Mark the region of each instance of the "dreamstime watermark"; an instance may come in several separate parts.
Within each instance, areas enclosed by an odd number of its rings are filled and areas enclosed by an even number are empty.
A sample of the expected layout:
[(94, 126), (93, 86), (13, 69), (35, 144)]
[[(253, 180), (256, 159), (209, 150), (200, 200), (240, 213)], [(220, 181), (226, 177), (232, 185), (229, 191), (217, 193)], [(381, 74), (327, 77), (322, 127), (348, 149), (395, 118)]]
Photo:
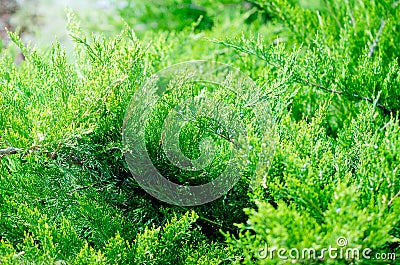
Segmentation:
[[(253, 129), (248, 126), (249, 117), (255, 121), (259, 132), (265, 135), (269, 133), (270, 110), (259, 89), (253, 80), (237, 69), (225, 64), (206, 61), (190, 61), (171, 66), (156, 73), (147, 79), (136, 91), (126, 112), (123, 129), (123, 142), (125, 158), (132, 175), (141, 187), (151, 195), (160, 200), (174, 205), (187, 206), (201, 205), (217, 199), (226, 194), (240, 179), (246, 169), (244, 164), (248, 163), (249, 131)], [(209, 172), (215, 161), (221, 161), (214, 157), (223, 149), (230, 156), (219, 169), (219, 175), (209, 182), (201, 185), (185, 185), (174, 182), (167, 178), (156, 164), (154, 156), (149, 153), (148, 139), (153, 136), (158, 138), (158, 155), (162, 153), (172, 166), (174, 172), (205, 173)], [(215, 125), (212, 129), (219, 139), (225, 143), (224, 148), (215, 144), (215, 138), (207, 137), (199, 142), (200, 156), (195, 158), (189, 157), (181, 149), (181, 133), (186, 125), (204, 119), (211, 121)], [(272, 145), (262, 137), (263, 148), (272, 149)], [(157, 126), (147, 126), (153, 121), (162, 120)]]
[(336, 245), (330, 245), (325, 248), (320, 249), (312, 248), (290, 248), (292, 249), (282, 248), (270, 247), (266, 243), (263, 248), (258, 249), (257, 258), (262, 259), (274, 259), (276, 258), (284, 260), (324, 260), (328, 259), (361, 260), (361, 259), (368, 260), (396, 260), (396, 253), (375, 253), (372, 249), (368, 248), (362, 248), (348, 247), (348, 242), (347, 238), (343, 237), (339, 237), (336, 241)]

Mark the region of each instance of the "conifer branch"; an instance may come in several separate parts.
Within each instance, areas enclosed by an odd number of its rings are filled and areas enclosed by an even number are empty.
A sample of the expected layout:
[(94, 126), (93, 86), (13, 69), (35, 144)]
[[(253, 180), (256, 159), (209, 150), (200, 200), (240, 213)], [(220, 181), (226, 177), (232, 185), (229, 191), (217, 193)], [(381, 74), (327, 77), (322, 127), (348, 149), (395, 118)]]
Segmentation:
[(22, 149), (11, 147), (10, 148), (2, 149), (0, 149), (0, 158), (4, 156), (6, 156), (16, 154), (22, 151)]
[[(353, 97), (351, 98), (363, 100), (371, 103), (375, 103), (373, 99), (353, 93), (348, 93), (338, 90), (331, 89), (318, 84), (312, 82), (304, 78), (298, 78), (300, 79), (302, 83), (307, 84), (311, 86), (315, 87), (328, 92), (346, 96), (349, 97)], [(385, 114), (389, 115), (394, 112), (394, 111), (379, 103), (378, 104), (377, 102), (375, 106), (381, 109)]]
[(373, 43), (370, 48), (368, 55), (371, 59), (378, 45), (379, 39), (381, 35), (386, 24), (386, 20), (382, 20), (380, 27), (378, 31), (375, 39)]
[[(383, 111), (385, 115), (389, 115), (394, 113), (395, 111), (390, 109), (382, 104), (376, 102), (371, 98), (367, 97), (357, 94), (328, 88), (308, 80), (303, 77), (299, 76), (295, 77), (299, 83), (312, 86), (330, 93), (333, 93), (345, 96), (351, 99), (356, 99), (366, 101), (372, 103), (377, 107)], [(234, 49), (241, 52), (247, 53), (247, 54), (256, 56), (260, 59), (266, 61), (271, 64), (275, 66), (280, 66), (280, 65), (270, 60), (269, 61), (266, 55), (259, 52), (262, 52), (249, 49), (248, 48), (239, 46), (232, 43), (220, 41), (214, 41), (214, 42)], [(382, 23), (377, 35), (375, 46), (371, 48), (374, 49), (376, 47), (380, 36), (382, 32), (385, 25), (386, 21), (382, 21)]]
[(69, 190), (68, 193), (70, 195), (78, 191), (79, 191), (91, 188), (96, 187), (101, 185), (100, 181), (99, 183), (95, 183), (88, 185), (84, 186), (80, 186), (76, 188)]
[(390, 207), (393, 203), (396, 198), (400, 196), (400, 190), (388, 203), (388, 207)]

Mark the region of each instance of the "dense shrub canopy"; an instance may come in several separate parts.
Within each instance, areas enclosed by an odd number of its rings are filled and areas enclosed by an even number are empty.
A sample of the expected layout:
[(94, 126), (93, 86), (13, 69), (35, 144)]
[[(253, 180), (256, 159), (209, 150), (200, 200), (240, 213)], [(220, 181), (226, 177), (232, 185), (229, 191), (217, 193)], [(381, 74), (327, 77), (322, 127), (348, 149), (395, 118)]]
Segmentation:
[[(109, 23), (115, 33), (86, 32), (96, 27), (83, 20), (80, 24), (73, 11), (67, 11), (69, 33), (75, 44), (73, 54), (67, 53), (59, 42), (55, 41), (47, 47), (34, 47), (23, 42), (17, 33), (8, 32), (12, 43), (0, 51), (0, 264), (284, 264), (288, 263), (355, 264), (393, 263), (400, 258), (400, 39), (400, 2), (391, 0), (370, 1), (224, 0), (178, 0), (137, 2), (139, 1), (113, 1), (120, 18), (110, 17)], [(173, 206), (157, 200), (145, 192), (132, 177), (124, 160), (121, 132), (126, 110), (133, 95), (148, 77), (165, 67), (188, 60), (210, 60), (232, 65), (252, 78), (257, 86), (257, 100), (268, 105), (269, 128), (266, 136), (259, 121), (238, 104), (234, 107), (244, 118), (248, 134), (243, 146), (246, 161), (240, 180), (226, 195), (208, 204), (192, 207)], [(178, 91), (165, 96), (152, 112), (145, 131), (148, 152), (157, 168), (174, 181), (198, 185), (219, 175), (221, 166), (207, 168), (207, 174), (199, 176), (176, 170), (161, 149), (163, 120), (177, 100), (191, 96)], [(221, 143), (216, 162), (226, 162), (227, 135), (218, 132), (215, 123), (199, 119), (185, 127), (179, 137), (181, 148), (188, 157), (196, 159), (201, 151), (200, 142), (203, 137), (212, 137)], [(372, 259), (339, 257), (283, 259), (272, 253), (272, 249), (315, 249), (319, 255), (330, 246), (363, 250), (369, 248)], [(16, 64), (15, 59), (21, 51), (25, 61)], [(214, 97), (230, 99), (230, 94), (218, 94)], [(339, 245), (339, 239), (345, 240), (345, 245)]]

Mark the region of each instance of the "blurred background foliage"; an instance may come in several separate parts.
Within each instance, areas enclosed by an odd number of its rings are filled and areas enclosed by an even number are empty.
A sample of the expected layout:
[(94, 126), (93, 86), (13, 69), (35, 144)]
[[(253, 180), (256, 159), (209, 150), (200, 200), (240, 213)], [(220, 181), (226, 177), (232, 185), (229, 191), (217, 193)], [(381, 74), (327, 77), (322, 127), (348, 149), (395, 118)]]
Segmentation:
[[(7, 38), (3, 29), (0, 62), (0, 148), (4, 153), (0, 154), (0, 263), (9, 264), (224, 264), (239, 263), (279, 264), (287, 261), (276, 259), (260, 259), (257, 255), (266, 243), (277, 248), (328, 247), (340, 236), (345, 236), (352, 247), (372, 248), (374, 252), (400, 253), (400, 177), (399, 173), (400, 149), (399, 112), (400, 108), (399, 41), (400, 14), (398, 1), (302, 0), (245, 1), (171, 0), (138, 1), (124, 0), (96, 1), (7, 1), (15, 5), (6, 8), (2, 0), (1, 19), (13, 32)], [(256, 133), (251, 136), (246, 150), (249, 160), (260, 162), (259, 166), (250, 168), (235, 187), (219, 200), (197, 207), (176, 207), (159, 202), (144, 192), (130, 176), (121, 149), (121, 129), (125, 112), (131, 96), (147, 76), (172, 64), (195, 59), (212, 60), (230, 64), (252, 77), (262, 92), (261, 100), (271, 105), (273, 119), (271, 133), (264, 141), (276, 143), (273, 158)], [(187, 127), (188, 136), (181, 139), (190, 158), (196, 155), (198, 144)], [(336, 264), (371, 264), (372, 261), (332, 260), (294, 261)], [(148, 128), (149, 142), (159, 142), (158, 129)], [(249, 120), (249, 127), (257, 128), (257, 122)], [(160, 121), (155, 120), (148, 125), (157, 127)], [(152, 158), (156, 161), (160, 154), (155, 152)], [(185, 176), (174, 176), (182, 182)], [(72, 10), (64, 10), (66, 3)]]

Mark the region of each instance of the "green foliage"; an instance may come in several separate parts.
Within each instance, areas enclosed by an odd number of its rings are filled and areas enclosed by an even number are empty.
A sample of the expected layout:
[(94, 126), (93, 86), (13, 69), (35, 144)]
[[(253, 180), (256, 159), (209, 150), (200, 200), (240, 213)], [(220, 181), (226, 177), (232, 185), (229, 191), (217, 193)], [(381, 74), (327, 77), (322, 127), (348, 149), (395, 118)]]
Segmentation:
[[(370, 212), (368, 208), (361, 208), (358, 202), (359, 198), (353, 195), (357, 192), (354, 186), (339, 184), (336, 188), (331, 202), (324, 213), (322, 222), (312, 217), (306, 212), (302, 212), (294, 205), (289, 205), (279, 202), (276, 208), (265, 202), (257, 203), (258, 210), (247, 211), (250, 216), (247, 224), (239, 226), (244, 230), (238, 240), (228, 237), (234, 248), (238, 248), (242, 251), (245, 264), (252, 264), (257, 260), (257, 264), (284, 264), (288, 261), (280, 259), (273, 251), (282, 248), (287, 250), (294, 249), (302, 250), (308, 248), (316, 249), (317, 257), (324, 255), (323, 248), (330, 246), (339, 248), (337, 238), (344, 237), (349, 241), (344, 249), (353, 248), (366, 248), (379, 249), (388, 239), (395, 240), (389, 233), (393, 225), (399, 221), (399, 206), (395, 206), (388, 212), (386, 207)], [(325, 259), (327, 264), (346, 263), (346, 258), (331, 259), (325, 252)], [(299, 259), (311, 260), (308, 256), (300, 257)], [(369, 261), (361, 261), (362, 264), (369, 264)], [(287, 251), (284, 255), (290, 257)]]
[[(127, 23), (122, 26), (119, 18), (110, 18), (110, 23), (121, 31), (111, 37), (100, 34), (84, 34), (73, 13), (68, 11), (70, 34), (75, 44), (73, 57), (56, 42), (47, 50), (24, 44), (16, 33), (8, 33), (14, 43), (0, 52), (0, 264), (270, 264), (301, 263), (356, 264), (389, 263), (393, 260), (339, 259), (309, 259), (287, 260), (266, 256), (268, 249), (314, 248), (318, 253), (330, 246), (336, 246), (340, 237), (347, 238), (346, 248), (371, 249), (372, 253), (393, 253), (399, 259), (400, 243), (400, 130), (399, 113), (400, 109), (399, 10), (398, 1), (294, 1), (284, 0), (262, 1), (170, 1), (149, 2), (125, 1), (116, 8)], [(268, 112), (256, 117), (244, 102), (237, 101), (235, 94), (211, 86), (207, 92), (198, 84), (188, 88), (177, 80), (176, 89), (164, 95), (153, 108), (145, 127), (146, 148), (156, 168), (175, 183), (202, 184), (216, 178), (225, 168), (230, 156), (228, 131), (214, 119), (205, 116), (192, 119), (179, 131), (179, 147), (188, 158), (197, 159), (206, 149), (205, 137), (214, 140), (215, 161), (200, 173), (182, 170), (169, 161), (162, 149), (164, 120), (180, 101), (192, 99), (203, 93), (229, 104), (245, 123), (249, 139), (242, 141), (243, 169), (240, 180), (225, 196), (211, 203), (194, 207), (171, 206), (156, 200), (142, 190), (129, 173), (122, 151), (121, 130), (126, 109), (134, 92), (151, 74), (175, 63), (198, 59), (210, 60), (230, 64), (253, 78), (259, 90), (244, 93), (270, 107)], [(13, 61), (20, 50), (26, 59), (20, 65)], [(217, 106), (207, 106), (210, 111), (217, 112)], [(260, 124), (269, 124), (267, 134)], [(233, 117), (230, 124), (239, 125)]]
[[(294, 123), (287, 119), (282, 122), (283, 127), (273, 163), (269, 169), (261, 169), (258, 173), (261, 182), (256, 198), (258, 210), (247, 210), (250, 217), (248, 223), (240, 225), (242, 232), (238, 238), (229, 237), (231, 242), (244, 253), (245, 262), (251, 264), (257, 260), (261, 264), (266, 263), (283, 264), (287, 262), (275, 256), (271, 261), (270, 252), (266, 258), (265, 244), (270, 248), (300, 249), (313, 248), (319, 251), (329, 246), (338, 246), (334, 241), (343, 235), (349, 242), (348, 248), (370, 248), (376, 251), (391, 252), (384, 245), (390, 242), (398, 242), (398, 234), (394, 231), (399, 221), (398, 207), (388, 201), (398, 193), (399, 181), (397, 170), (398, 163), (393, 161), (393, 156), (399, 157), (397, 150), (387, 151), (398, 141), (399, 123), (387, 123), (388, 131), (396, 130), (396, 132), (383, 135), (372, 121), (375, 113), (370, 111), (361, 115), (350, 122), (336, 140), (327, 137), (323, 127), (324, 116), (317, 116), (308, 124), (302, 121)], [(379, 150), (386, 150), (384, 155), (378, 155)], [(332, 263), (347, 261), (327, 260)], [(367, 259), (364, 264), (370, 264)], [(260, 259), (259, 250), (262, 254)]]
[(215, 18), (217, 16), (221, 13), (221, 9), (230, 8), (230, 9), (240, 7), (243, 1), (237, 0), (225, 0), (221, 1), (199, 0), (180, 0), (156, 1), (139, 3), (131, 0), (126, 0), (118, 10), (122, 18), (139, 31), (150, 30), (176, 30), (178, 31), (193, 27), (197, 30), (209, 30), (213, 27)]
[[(179, 264), (211, 264), (227, 255), (218, 244), (210, 247), (206, 239), (193, 224), (198, 216), (193, 212), (188, 212), (180, 217), (174, 216), (168, 223), (161, 227), (152, 226), (144, 229), (143, 233), (138, 233), (132, 244), (118, 233), (104, 240), (104, 246), (97, 251), (86, 242), (79, 237), (76, 230), (65, 218), (58, 223), (53, 223), (47, 216), (40, 213), (37, 209), (31, 210), (26, 206), (21, 208), (27, 215), (37, 219), (28, 221), (29, 232), (25, 233), (21, 243), (15, 250), (9, 242), (2, 240), (1, 244), (2, 262), (8, 264), (28, 263), (43, 264), (57, 263), (62, 264), (124, 264), (128, 263), (137, 264), (166, 264), (172, 262)], [(19, 253), (15, 254), (17, 248)]]

